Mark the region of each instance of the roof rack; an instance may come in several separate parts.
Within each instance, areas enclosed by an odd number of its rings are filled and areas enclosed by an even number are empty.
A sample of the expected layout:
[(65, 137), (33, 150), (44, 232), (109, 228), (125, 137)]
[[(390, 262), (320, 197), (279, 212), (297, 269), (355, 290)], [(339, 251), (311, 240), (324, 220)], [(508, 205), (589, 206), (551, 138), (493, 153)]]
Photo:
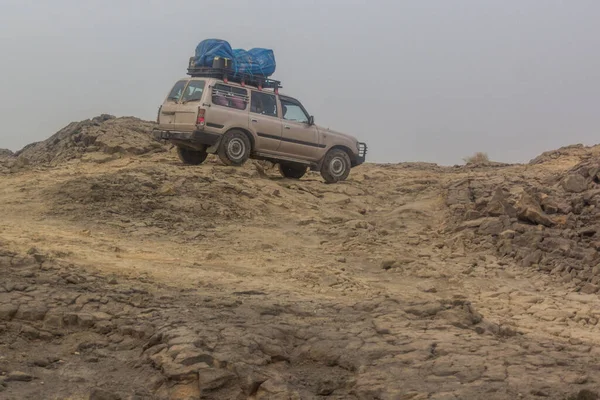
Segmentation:
[(261, 76), (238, 72), (227, 68), (222, 68), (204, 67), (190, 66), (188, 69), (188, 75), (195, 77), (209, 77), (221, 79), (226, 82), (229, 81), (239, 83), (243, 86), (246, 85), (254, 86), (260, 89), (266, 88), (267, 89), (277, 89), (282, 88), (280, 81), (275, 80)]

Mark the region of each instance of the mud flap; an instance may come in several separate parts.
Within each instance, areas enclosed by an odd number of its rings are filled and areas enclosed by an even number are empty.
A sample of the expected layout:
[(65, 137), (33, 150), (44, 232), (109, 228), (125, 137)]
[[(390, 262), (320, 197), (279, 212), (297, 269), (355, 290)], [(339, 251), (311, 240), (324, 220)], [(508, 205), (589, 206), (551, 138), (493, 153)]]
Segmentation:
[(215, 154), (217, 151), (221, 142), (221, 138), (219, 138), (217, 142), (213, 145), (209, 147), (206, 148), (206, 152), (210, 154)]
[(320, 171), (322, 167), (325, 156), (323, 156), (315, 165), (314, 163), (310, 165), (310, 170), (313, 171)]

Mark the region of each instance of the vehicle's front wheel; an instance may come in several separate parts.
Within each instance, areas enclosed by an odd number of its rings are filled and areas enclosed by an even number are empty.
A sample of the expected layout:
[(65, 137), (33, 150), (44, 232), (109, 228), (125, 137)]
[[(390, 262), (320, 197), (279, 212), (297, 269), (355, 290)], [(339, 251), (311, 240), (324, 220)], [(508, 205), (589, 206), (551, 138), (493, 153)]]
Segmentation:
[(321, 167), (321, 175), (327, 183), (334, 183), (345, 180), (349, 175), (351, 167), (351, 162), (347, 153), (340, 149), (332, 149), (326, 154)]
[(204, 150), (195, 150), (185, 147), (177, 146), (177, 153), (180, 159), (184, 164), (193, 165), (198, 165), (202, 163), (207, 159), (208, 153)]
[(287, 178), (296, 179), (300, 179), (305, 175), (307, 171), (307, 167), (303, 165), (297, 164), (283, 163), (279, 163), (279, 170), (282, 176)]
[(218, 153), (219, 158), (224, 164), (232, 166), (242, 166), (248, 159), (251, 152), (251, 144), (249, 138), (242, 131), (236, 130), (231, 130), (224, 135), (219, 146)]

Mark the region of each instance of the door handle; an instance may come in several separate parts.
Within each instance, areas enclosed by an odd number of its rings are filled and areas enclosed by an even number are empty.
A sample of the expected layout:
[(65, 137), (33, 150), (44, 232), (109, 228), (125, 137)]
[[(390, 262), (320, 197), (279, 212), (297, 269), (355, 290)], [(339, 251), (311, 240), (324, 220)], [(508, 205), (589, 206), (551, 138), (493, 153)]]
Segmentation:
[(173, 111), (163, 111), (162, 113), (166, 115), (173, 115), (176, 113)]
[(291, 127), (287, 125), (285, 125), (284, 128), (287, 129), (291, 129)]
[(251, 119), (251, 122), (257, 123), (259, 121), (256, 119)]

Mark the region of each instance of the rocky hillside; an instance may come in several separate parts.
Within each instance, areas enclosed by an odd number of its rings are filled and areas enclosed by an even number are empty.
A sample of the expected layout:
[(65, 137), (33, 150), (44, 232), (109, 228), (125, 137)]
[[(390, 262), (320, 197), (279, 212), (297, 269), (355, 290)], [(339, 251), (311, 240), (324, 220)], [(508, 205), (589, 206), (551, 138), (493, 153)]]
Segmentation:
[(90, 119), (71, 123), (44, 141), (29, 144), (13, 155), (24, 165), (57, 165), (69, 160), (80, 158), (87, 153), (103, 153), (109, 155), (137, 155), (165, 151), (165, 147), (160, 143), (152, 139), (150, 135), (154, 123), (130, 117), (118, 118), (108, 115), (103, 115)]
[(581, 144), (572, 145), (563, 147), (558, 149), (545, 152), (533, 159), (529, 163), (530, 165), (545, 164), (550, 164), (558, 162), (578, 162), (578, 160), (587, 159), (594, 157), (600, 157), (600, 145), (592, 146), (585, 146)]
[(448, 168), (428, 163), (368, 164), (355, 168), (347, 182), (327, 186), (315, 172), (299, 180), (284, 179), (266, 165), (251, 162), (240, 168), (222, 166), (211, 156), (202, 166), (182, 166), (173, 149), (150, 138), (151, 122), (105, 116), (70, 124), (48, 139), (15, 153), (0, 152), (0, 274), (0, 398), (179, 399), (546, 399), (569, 400), (597, 399), (600, 319), (599, 276), (600, 223), (596, 216), (600, 187), (600, 160), (597, 147), (572, 146), (543, 154), (525, 166), (488, 163)]
[(599, 290), (600, 274), (600, 208), (600, 159), (583, 152), (585, 160), (560, 173), (534, 177), (500, 175), (490, 179), (470, 179), (455, 183), (449, 188), (446, 203), (450, 208), (451, 220), (455, 225), (450, 230), (467, 231), (464, 235), (470, 247), (494, 249), (500, 257), (513, 259), (525, 268), (532, 268), (558, 276), (563, 282), (572, 282), (577, 290), (586, 293), (595, 293)]

